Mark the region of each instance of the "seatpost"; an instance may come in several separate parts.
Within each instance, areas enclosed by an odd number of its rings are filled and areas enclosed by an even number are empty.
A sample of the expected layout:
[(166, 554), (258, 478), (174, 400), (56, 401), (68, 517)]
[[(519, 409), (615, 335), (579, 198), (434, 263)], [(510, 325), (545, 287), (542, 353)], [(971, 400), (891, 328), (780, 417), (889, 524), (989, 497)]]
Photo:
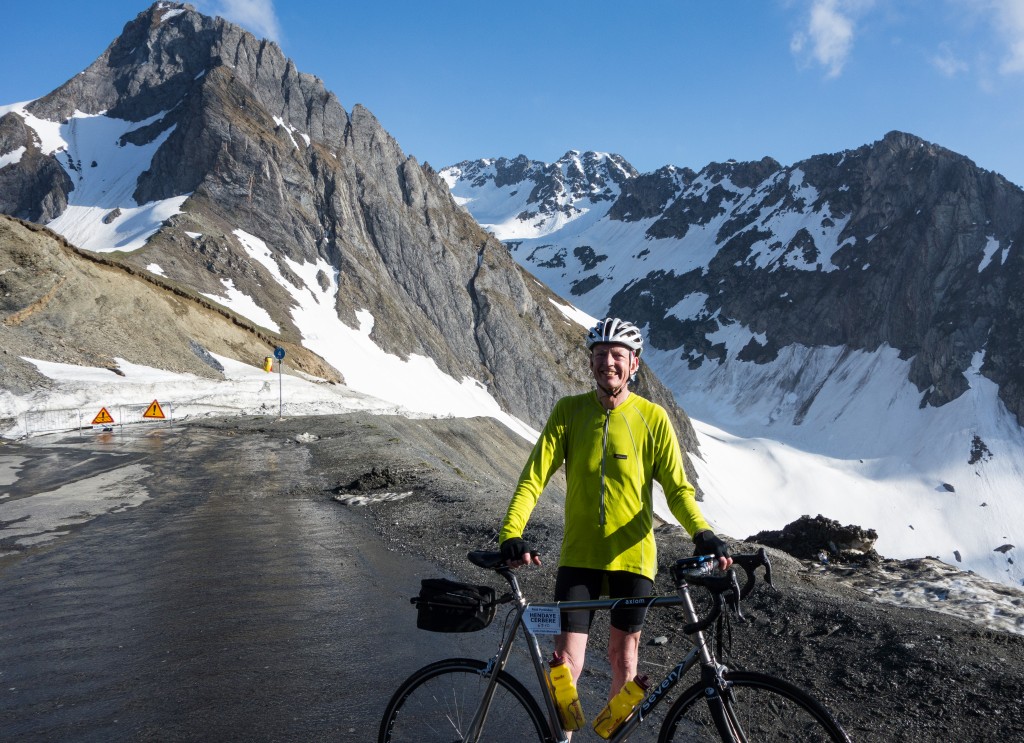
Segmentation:
[(516, 604), (521, 606), (523, 598), (521, 590), (516, 576), (512, 568), (505, 565), (495, 568), (496, 572), (508, 582), (512, 590), (512, 594)]

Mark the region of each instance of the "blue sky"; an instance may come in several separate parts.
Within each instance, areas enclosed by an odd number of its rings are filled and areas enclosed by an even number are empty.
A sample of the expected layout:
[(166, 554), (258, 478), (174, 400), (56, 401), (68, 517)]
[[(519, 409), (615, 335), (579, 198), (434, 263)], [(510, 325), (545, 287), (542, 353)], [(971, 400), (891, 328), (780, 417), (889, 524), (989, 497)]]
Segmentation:
[[(570, 149), (618, 152), (643, 172), (670, 164), (700, 169), (709, 162), (770, 156), (787, 165), (816, 154), (854, 148), (874, 141), (895, 128), (954, 150), (1024, 186), (1024, 0), (643, 0), (631, 3), (596, 0), (522, 0), (512, 3), (453, 0), (361, 0), (203, 0), (193, 3), (202, 12), (226, 16), (257, 35), (276, 40), (302, 71), (318, 75), (349, 111), (358, 102), (369, 108), (408, 153), (439, 168), (464, 159), (520, 155), (551, 162)], [(41, 97), (92, 62), (148, 2), (126, 0), (6, 2), (0, 56), (0, 105)]]

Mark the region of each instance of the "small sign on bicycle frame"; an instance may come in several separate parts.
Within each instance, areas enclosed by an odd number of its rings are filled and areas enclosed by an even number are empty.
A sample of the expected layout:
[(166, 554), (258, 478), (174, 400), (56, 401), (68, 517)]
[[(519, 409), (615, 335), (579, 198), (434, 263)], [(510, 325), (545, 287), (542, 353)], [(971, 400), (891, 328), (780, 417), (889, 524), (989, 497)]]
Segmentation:
[(556, 607), (539, 605), (532, 605), (527, 607), (524, 616), (524, 621), (528, 629), (535, 634), (545, 634), (556, 635), (561, 633), (560, 620), (560, 612)]

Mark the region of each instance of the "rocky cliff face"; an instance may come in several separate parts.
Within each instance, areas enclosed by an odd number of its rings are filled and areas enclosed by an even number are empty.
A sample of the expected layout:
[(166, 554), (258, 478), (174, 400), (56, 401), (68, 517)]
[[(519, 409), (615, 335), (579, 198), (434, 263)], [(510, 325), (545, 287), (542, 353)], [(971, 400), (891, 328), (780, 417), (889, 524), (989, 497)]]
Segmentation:
[[(959, 397), (969, 386), (964, 374), (974, 366), (999, 386), (1001, 400), (1024, 423), (1024, 372), (1020, 368), (1022, 306), (1016, 290), (1024, 265), (1024, 192), (995, 173), (979, 169), (965, 157), (907, 134), (892, 132), (882, 140), (851, 151), (814, 157), (787, 167), (767, 158), (757, 162), (712, 164), (698, 172), (670, 167), (640, 176), (618, 157), (608, 156), (589, 187), (561, 188), (562, 178), (545, 176), (580, 162), (599, 162), (595, 154), (570, 153), (553, 167), (526, 160), (461, 163), (443, 172), (457, 197), (512, 248), (519, 261), (590, 312), (622, 315), (649, 325), (652, 344), (694, 367), (724, 361), (729, 353), (745, 361), (769, 363), (786, 347), (830, 346), (871, 352), (886, 344), (911, 361), (910, 378), (920, 392), (922, 405), (940, 406)], [(562, 229), (556, 214), (588, 214), (588, 223)], [(554, 191), (564, 194), (557, 207), (547, 206), (541, 194)], [(509, 201), (503, 215), (496, 206), (495, 190)], [(486, 214), (474, 211), (484, 192), (488, 193)], [(531, 188), (525, 207), (512, 194)], [(614, 194), (599, 189), (612, 181)]]
[[(425, 356), (451, 377), (478, 379), (505, 410), (539, 428), (557, 397), (591, 385), (581, 347), (582, 329), (554, 306), (565, 304), (511, 260), (507, 250), (455, 204), (445, 184), (430, 167), (406, 155), (370, 112), (358, 105), (349, 113), (317, 77), (299, 72), (274, 43), (261, 41), (231, 23), (199, 14), (191, 6), (162, 2), (140, 14), (89, 68), (46, 96), (0, 118), (0, 154), (22, 152), (0, 171), (0, 211), (53, 226), (79, 245), (106, 252), (124, 245), (139, 211), (149, 206), (181, 202), (139, 249), (109, 257), (139, 271), (159, 272), (167, 281), (214, 298), (234, 291), (253, 299), (266, 312), (265, 331), (295, 345), (309, 341), (295, 314), (297, 294), (330, 295), (337, 317), (350, 328), (360, 327), (357, 311), (368, 311), (374, 319), (370, 338), (383, 350), (401, 357)], [(104, 179), (114, 163), (135, 153), (150, 153), (121, 199), (112, 196)], [(647, 392), (671, 409), (680, 429), (689, 431), (689, 423), (664, 388), (648, 375)], [(116, 147), (90, 147), (102, 125), (119, 131)], [(41, 133), (59, 131), (63, 145), (54, 149)], [(103, 226), (114, 236), (105, 243), (94, 237)], [(304, 279), (300, 269), (311, 266), (316, 279)]]

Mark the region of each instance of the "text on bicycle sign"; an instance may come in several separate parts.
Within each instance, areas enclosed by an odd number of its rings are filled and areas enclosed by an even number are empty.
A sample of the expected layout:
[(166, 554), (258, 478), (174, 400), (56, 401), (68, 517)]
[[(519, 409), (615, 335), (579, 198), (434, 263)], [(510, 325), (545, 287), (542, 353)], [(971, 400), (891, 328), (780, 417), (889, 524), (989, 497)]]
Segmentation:
[(558, 634), (561, 632), (560, 623), (560, 612), (556, 607), (542, 606), (527, 606), (524, 618), (527, 627), (535, 634)]

